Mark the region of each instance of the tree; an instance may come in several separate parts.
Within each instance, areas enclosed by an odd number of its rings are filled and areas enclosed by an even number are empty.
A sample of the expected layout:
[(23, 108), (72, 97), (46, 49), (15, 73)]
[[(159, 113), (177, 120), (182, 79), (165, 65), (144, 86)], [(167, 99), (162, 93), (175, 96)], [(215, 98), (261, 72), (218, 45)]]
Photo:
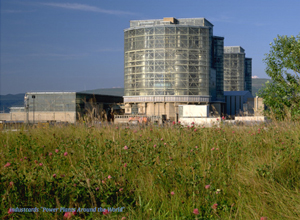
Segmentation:
[(271, 113), (278, 119), (282, 120), (286, 118), (287, 114), (291, 116), (292, 119), (300, 118), (300, 76), (299, 78), (300, 70), (300, 33), (297, 37), (279, 36), (279, 34), (277, 39), (275, 38), (273, 43), (270, 43), (271, 48), (269, 53), (265, 57), (264, 61), (267, 65), (266, 70), (267, 75), (270, 76), (273, 81), (272, 83), (266, 83), (266, 86), (258, 92), (258, 95), (264, 99), (264, 104), (269, 108), (266, 112), (267, 115)]

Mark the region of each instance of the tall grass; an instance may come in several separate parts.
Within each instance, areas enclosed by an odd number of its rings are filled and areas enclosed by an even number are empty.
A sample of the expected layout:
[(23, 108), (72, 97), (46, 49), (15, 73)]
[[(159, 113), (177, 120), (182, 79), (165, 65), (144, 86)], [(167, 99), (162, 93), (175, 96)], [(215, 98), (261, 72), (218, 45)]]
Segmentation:
[[(39, 207), (56, 208), (67, 207), (65, 208), (125, 207), (124, 212), (115, 212), (105, 215), (101, 212), (78, 212), (72, 219), (133, 219), (259, 219), (264, 216), (270, 219), (300, 219), (300, 181), (300, 123), (277, 122), (273, 124), (248, 127), (234, 126), (208, 128), (198, 127), (183, 128), (179, 124), (168, 127), (153, 127), (119, 128), (115, 126), (90, 127), (82, 124), (59, 127), (35, 128), (13, 132), (0, 132), (1, 151), (0, 156), (0, 192), (1, 196), (0, 211), (0, 218), (41, 219), (62, 219), (65, 212), (45, 212)], [(40, 208), (37, 213), (8, 213), (9, 208)]]

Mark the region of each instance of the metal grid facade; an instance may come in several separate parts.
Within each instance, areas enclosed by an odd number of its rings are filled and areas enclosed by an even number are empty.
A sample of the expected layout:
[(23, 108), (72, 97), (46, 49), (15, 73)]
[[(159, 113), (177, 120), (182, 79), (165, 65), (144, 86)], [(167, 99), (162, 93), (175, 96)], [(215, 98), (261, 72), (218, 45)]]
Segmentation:
[(223, 61), (224, 53), (224, 38), (222, 37), (213, 36), (213, 67), (216, 71), (216, 97), (218, 101), (224, 101), (224, 65)]
[(224, 91), (244, 91), (245, 89), (245, 56), (244, 49), (241, 47), (238, 46), (234, 47), (224, 47)]
[(212, 65), (212, 25), (204, 19), (175, 19), (174, 23), (169, 21), (159, 20), (131, 21), (131, 28), (124, 30), (124, 60), (125, 64), (124, 69), (125, 74), (124, 78), (125, 96), (141, 96), (171, 96), (196, 95), (206, 97), (211, 96), (210, 91), (210, 68)]
[(250, 91), (251, 94), (252, 92), (252, 59), (250, 58), (245, 58), (245, 89), (246, 91)]

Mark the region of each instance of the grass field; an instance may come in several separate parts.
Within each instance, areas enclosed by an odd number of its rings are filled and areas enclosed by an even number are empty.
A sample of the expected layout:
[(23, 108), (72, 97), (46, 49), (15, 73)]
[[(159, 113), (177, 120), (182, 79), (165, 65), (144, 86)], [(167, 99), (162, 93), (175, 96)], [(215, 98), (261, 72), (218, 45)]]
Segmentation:
[[(300, 219), (300, 180), (300, 124), (284, 122), (249, 127), (237, 127), (233, 126), (216, 128), (194, 127), (184, 128), (178, 124), (163, 128), (157, 127), (121, 128), (111, 125), (104, 126), (99, 128), (82, 124), (58, 127), (28, 128), (14, 132), (0, 132), (0, 193), (1, 197), (0, 210), (0, 217), (4, 219), (64, 219), (68, 214), (71, 219), (217, 219), (269, 219)], [(10, 208), (38, 208), (39, 212), (11, 212)], [(122, 212), (103, 212), (104, 209), (123, 207)], [(87, 212), (92, 208), (97, 208), (96, 212)], [(98, 213), (98, 208), (102, 208)]]

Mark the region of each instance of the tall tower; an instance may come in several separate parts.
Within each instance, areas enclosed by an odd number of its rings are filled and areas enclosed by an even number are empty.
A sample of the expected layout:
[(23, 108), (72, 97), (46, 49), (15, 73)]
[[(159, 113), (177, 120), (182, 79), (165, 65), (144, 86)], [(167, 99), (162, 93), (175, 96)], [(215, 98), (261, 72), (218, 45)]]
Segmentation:
[(130, 114), (165, 115), (167, 119), (174, 120), (178, 111), (177, 104), (207, 104), (223, 98), (223, 73), (222, 69), (223, 55), (224, 38), (220, 37), (218, 38), (213, 36), (213, 25), (204, 18), (189, 18), (185, 19), (167, 18), (154, 20), (138, 20), (130, 21), (130, 28), (124, 30), (124, 80), (125, 94), (124, 98), (125, 106), (125, 113)]

